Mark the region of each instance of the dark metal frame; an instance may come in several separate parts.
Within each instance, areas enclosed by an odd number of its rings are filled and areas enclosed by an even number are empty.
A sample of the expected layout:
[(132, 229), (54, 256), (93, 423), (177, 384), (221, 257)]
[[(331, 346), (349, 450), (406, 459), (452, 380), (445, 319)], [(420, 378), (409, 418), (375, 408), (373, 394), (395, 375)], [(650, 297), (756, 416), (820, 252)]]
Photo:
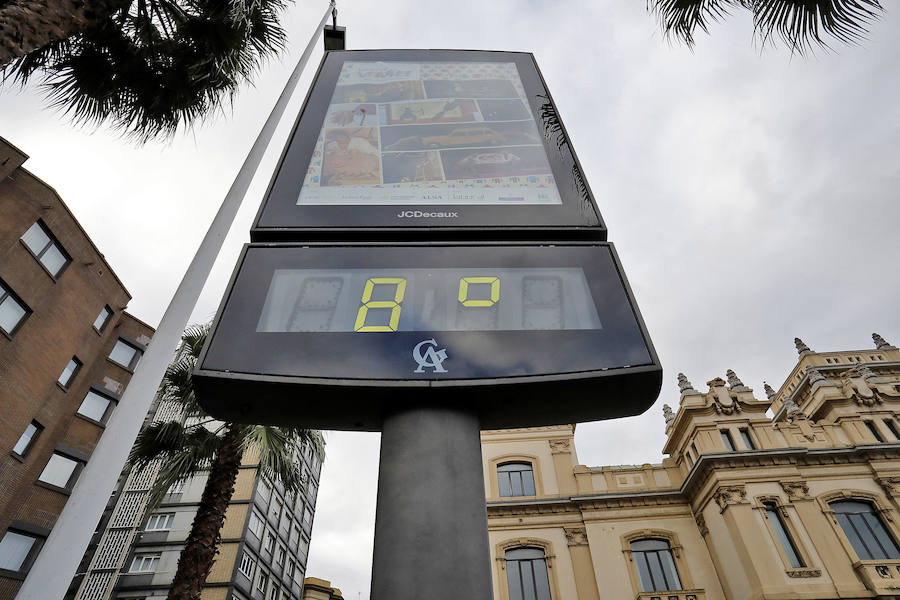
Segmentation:
[[(310, 240), (365, 240), (404, 241), (450, 239), (460, 240), (477, 239), (515, 240), (549, 238), (606, 240), (606, 228), (564, 127), (532, 53), (459, 50), (361, 50), (326, 52), (267, 190), (251, 231), (251, 239), (256, 242)], [(347, 61), (448, 61), (515, 62), (540, 129), (543, 114), (544, 123), (542, 140), (562, 199), (562, 205), (523, 205), (509, 206), (487, 205), (332, 205), (298, 206), (296, 202), (342, 66)], [(458, 218), (427, 217), (416, 218), (414, 223), (404, 223), (396, 216), (400, 210), (421, 210), (425, 212), (459, 212)]]
[[(289, 376), (234, 372), (232, 365), (207, 365), (211, 344), (250, 344), (248, 339), (216, 338), (225, 308), (233, 293), (237, 277), (249, 249), (276, 246), (256, 244), (245, 247), (200, 357), (194, 379), (198, 399), (209, 412), (220, 418), (237, 421), (280, 424), (290, 423), (318, 428), (375, 431), (380, 430), (385, 412), (406, 405), (450, 403), (467, 410), (476, 409), (484, 429), (571, 423), (638, 414), (649, 408), (659, 393), (662, 369), (612, 244), (593, 242), (573, 242), (460, 244), (435, 242), (403, 244), (304, 244), (313, 247), (380, 247), (515, 246), (537, 246), (554, 245), (607, 247), (649, 357), (647, 362), (633, 366), (604, 366), (591, 370), (535, 375), (521, 375), (480, 379), (414, 379), (411, 367), (408, 379), (355, 379), (332, 377)], [(316, 335), (359, 336), (359, 334), (310, 334), (309, 342)], [(421, 332), (413, 332), (418, 339)]]

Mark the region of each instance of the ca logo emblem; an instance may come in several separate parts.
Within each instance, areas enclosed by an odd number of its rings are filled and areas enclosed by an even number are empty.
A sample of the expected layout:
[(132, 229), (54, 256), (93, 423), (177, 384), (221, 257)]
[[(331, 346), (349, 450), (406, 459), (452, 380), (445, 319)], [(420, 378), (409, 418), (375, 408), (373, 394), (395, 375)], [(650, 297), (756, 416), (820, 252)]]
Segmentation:
[[(442, 365), (443, 361), (447, 359), (447, 353), (445, 349), (437, 349), (437, 343), (435, 339), (430, 339), (419, 342), (413, 349), (412, 356), (419, 366), (413, 371), (416, 373), (423, 373), (426, 367), (432, 368), (434, 373), (446, 373), (447, 371)], [(423, 346), (427, 346), (423, 354), (422, 350)]]

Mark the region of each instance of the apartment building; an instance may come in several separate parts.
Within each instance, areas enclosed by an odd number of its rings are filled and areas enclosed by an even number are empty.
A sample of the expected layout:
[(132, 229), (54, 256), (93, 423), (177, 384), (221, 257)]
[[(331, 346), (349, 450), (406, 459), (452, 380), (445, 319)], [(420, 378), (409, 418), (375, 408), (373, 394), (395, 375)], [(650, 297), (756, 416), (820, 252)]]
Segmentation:
[(124, 311), (131, 296), (55, 190), (22, 167), (28, 156), (0, 137), (0, 408), (0, 600), (13, 599), (63, 508), (80, 472), (88, 460), (154, 332), (150, 326)]

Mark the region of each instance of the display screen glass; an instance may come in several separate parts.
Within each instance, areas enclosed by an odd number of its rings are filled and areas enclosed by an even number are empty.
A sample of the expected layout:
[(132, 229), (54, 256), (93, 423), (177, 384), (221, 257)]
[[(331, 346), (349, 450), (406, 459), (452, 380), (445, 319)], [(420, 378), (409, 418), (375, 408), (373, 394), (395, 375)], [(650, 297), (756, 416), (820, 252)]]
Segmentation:
[(515, 62), (466, 62), (356, 61), (343, 62), (296, 204), (301, 205), (559, 205), (562, 201), (541, 136)]
[(283, 376), (366, 379), (472, 379), (582, 372), (649, 364), (652, 359), (634, 308), (610, 247), (602, 244), (540, 245), (405, 245), (252, 245), (247, 249), (219, 317), (204, 362), (204, 369)]
[(275, 271), (256, 331), (261, 332), (352, 332), (363, 333), (413, 331), (501, 331), (601, 329), (601, 324), (583, 270), (579, 268), (469, 268), (397, 269), (384, 268), (324, 270), (304, 269), (280, 269)]

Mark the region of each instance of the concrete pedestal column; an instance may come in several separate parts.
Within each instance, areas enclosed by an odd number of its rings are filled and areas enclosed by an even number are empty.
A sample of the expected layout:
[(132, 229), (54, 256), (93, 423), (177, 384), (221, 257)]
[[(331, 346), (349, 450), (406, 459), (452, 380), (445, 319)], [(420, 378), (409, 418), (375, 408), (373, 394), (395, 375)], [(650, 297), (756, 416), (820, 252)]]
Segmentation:
[(492, 595), (486, 511), (478, 417), (472, 412), (446, 407), (416, 407), (401, 410), (386, 417), (383, 424), (377, 501), (371, 600), (491, 600)]

